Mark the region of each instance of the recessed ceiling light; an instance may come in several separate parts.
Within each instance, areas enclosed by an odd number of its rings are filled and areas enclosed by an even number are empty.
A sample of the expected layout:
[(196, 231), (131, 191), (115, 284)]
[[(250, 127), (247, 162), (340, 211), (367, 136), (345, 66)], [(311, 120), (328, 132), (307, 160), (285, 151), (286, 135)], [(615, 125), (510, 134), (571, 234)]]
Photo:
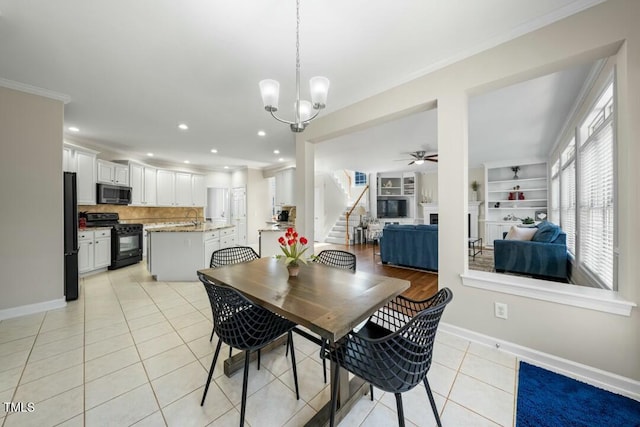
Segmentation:
[(147, 152), (147, 156), (152, 157), (154, 156), (154, 153), (149, 152), (148, 154)]
[(178, 128), (185, 131), (189, 129), (188, 125), (184, 123), (180, 123), (178, 126)]
[(280, 151), (276, 149), (276, 150), (273, 151), (274, 154), (279, 154), (280, 152)]
[(191, 162), (188, 160), (184, 160), (185, 165), (186, 164), (189, 164)]
[(211, 149), (211, 153), (216, 153), (219, 151), (216, 149)]
[(262, 130), (261, 130), (259, 131), (258, 131), (257, 135), (262, 137), (266, 135), (266, 132)]
[(279, 158), (278, 161), (281, 162), (285, 160), (283, 158)]
[(224, 166), (224, 169), (229, 169), (229, 166)]
[(68, 130), (72, 132), (79, 132), (80, 130), (79, 128), (75, 127), (71, 126), (73, 127), (68, 127)]

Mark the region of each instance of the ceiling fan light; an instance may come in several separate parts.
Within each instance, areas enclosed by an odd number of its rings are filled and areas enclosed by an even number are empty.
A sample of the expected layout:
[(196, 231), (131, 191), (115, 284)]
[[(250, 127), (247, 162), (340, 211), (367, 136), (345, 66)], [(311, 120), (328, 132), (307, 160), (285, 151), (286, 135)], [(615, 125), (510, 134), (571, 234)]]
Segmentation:
[(420, 159), (416, 160), (413, 162), (417, 165), (422, 165), (424, 162), (424, 160)]
[(275, 80), (271, 79), (266, 79), (259, 82), (259, 85), (264, 106), (265, 110), (270, 111), (278, 111), (279, 93), (279, 82)]
[(321, 109), (325, 108), (326, 104), (327, 98), (330, 82), (326, 77), (320, 76), (316, 76), (310, 79), (310, 90), (313, 107), (315, 109)]

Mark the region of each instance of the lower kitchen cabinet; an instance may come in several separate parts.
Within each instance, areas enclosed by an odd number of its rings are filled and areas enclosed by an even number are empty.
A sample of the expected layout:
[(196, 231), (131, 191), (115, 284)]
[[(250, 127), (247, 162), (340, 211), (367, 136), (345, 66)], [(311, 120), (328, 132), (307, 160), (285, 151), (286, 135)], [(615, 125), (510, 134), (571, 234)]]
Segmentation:
[(92, 271), (107, 268), (111, 263), (111, 229), (101, 229), (97, 230), (85, 230), (78, 233), (79, 252), (78, 255), (78, 269), (80, 274), (87, 273)]

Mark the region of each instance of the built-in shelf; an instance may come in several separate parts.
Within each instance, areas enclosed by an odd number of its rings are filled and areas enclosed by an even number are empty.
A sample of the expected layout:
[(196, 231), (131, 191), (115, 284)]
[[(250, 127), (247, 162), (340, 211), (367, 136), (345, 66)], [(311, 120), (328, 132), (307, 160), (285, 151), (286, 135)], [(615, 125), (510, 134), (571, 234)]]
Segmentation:
[[(503, 234), (512, 224), (505, 224), (503, 218), (507, 213), (514, 212), (515, 216), (523, 218), (528, 217), (536, 219), (536, 214), (542, 212), (546, 213), (548, 205), (547, 166), (544, 161), (518, 161), (511, 164), (497, 164), (485, 165), (485, 197), (488, 201), (485, 205), (485, 227), (486, 245), (490, 247), (495, 239), (501, 239)], [(518, 178), (514, 179), (513, 166), (518, 166)], [(524, 195), (524, 199), (517, 198), (520, 193)], [(511, 193), (512, 198), (508, 199)], [(499, 203), (499, 207), (494, 206)]]

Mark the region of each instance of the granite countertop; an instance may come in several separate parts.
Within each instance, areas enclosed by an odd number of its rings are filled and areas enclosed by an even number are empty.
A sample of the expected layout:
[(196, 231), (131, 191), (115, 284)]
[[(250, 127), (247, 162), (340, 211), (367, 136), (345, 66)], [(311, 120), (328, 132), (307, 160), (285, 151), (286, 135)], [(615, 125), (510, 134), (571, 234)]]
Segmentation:
[(176, 225), (169, 225), (165, 227), (154, 228), (150, 228), (145, 231), (149, 232), (203, 232), (221, 229), (235, 227), (232, 225), (220, 225), (209, 223), (202, 223), (197, 225), (192, 224)]
[(294, 223), (286, 222), (276, 222), (278, 223), (267, 222), (267, 224), (271, 224), (273, 225), (257, 230), (260, 232), (268, 232), (273, 231), (280, 232), (284, 232), (289, 228), (294, 228)]
[(110, 230), (113, 228), (110, 226), (102, 226), (100, 227), (88, 227), (82, 228), (78, 227), (78, 231), (79, 233), (86, 232), (102, 230)]

